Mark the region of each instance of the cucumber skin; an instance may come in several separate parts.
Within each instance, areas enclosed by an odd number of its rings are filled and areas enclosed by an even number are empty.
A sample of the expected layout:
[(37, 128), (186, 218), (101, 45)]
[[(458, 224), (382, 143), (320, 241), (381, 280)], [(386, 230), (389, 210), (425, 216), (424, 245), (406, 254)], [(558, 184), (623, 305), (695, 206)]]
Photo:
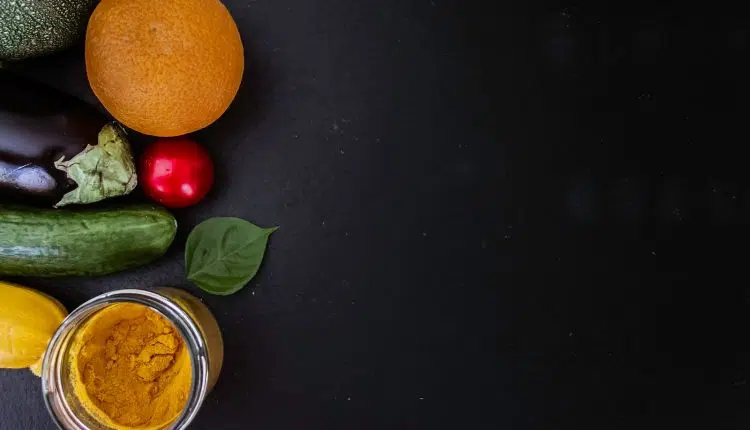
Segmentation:
[(72, 211), (0, 206), (0, 275), (11, 276), (51, 277), (70, 276), (96, 276), (108, 274), (147, 264), (164, 255), (174, 239), (177, 227), (174, 217), (164, 209), (151, 206), (134, 206), (111, 209)]

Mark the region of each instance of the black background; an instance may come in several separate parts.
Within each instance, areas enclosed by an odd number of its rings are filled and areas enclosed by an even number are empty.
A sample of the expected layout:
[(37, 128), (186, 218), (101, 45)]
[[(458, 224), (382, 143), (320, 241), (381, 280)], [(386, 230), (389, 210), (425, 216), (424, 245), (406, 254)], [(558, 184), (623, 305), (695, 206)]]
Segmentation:
[[(371, 429), (496, 428), (519, 429), (692, 427), (738, 430), (750, 424), (749, 294), (746, 271), (750, 191), (743, 148), (747, 142), (748, 30), (740, 14), (647, 5), (522, 4), (448, 0), (230, 0), (226, 3), (239, 25), (248, 54), (244, 86), (226, 116), (196, 136), (214, 156), (219, 178), (211, 197), (197, 207), (176, 212), (181, 232), (168, 257), (151, 266), (101, 279), (23, 280), (74, 307), (92, 296), (111, 289), (168, 285), (183, 287), (201, 296), (214, 312), (225, 334), (225, 369), (192, 427), (198, 429)], [(265, 226), (277, 225), (261, 274), (246, 288), (232, 297), (210, 297), (184, 281), (182, 256), (186, 234), (195, 223), (217, 214), (239, 216)], [(0, 428), (52, 428), (40, 395), (40, 380), (24, 370), (0, 372)], [(91, 101), (80, 48), (66, 54), (13, 66), (17, 70)], [(137, 149), (152, 139), (136, 137)]]

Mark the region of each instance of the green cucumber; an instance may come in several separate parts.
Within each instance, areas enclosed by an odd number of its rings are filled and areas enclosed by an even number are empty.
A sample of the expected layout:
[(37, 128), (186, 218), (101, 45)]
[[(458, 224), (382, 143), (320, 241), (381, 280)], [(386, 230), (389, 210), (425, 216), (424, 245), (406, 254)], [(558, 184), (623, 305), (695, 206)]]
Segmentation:
[(151, 206), (135, 206), (112, 209), (78, 210), (50, 210), (30, 208), (0, 206), (0, 275), (49, 277), (64, 276), (91, 276), (104, 275), (144, 265), (164, 255), (175, 237), (177, 224), (173, 216), (164, 209)]

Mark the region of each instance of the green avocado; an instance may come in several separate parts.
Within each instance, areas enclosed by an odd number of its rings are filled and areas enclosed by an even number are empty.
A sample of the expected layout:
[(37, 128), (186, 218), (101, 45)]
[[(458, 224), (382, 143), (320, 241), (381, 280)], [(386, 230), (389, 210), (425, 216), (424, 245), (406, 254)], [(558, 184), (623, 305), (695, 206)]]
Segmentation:
[(87, 22), (97, 0), (0, 0), (0, 60), (19, 60), (51, 54), (66, 49), (80, 40), (85, 33)]

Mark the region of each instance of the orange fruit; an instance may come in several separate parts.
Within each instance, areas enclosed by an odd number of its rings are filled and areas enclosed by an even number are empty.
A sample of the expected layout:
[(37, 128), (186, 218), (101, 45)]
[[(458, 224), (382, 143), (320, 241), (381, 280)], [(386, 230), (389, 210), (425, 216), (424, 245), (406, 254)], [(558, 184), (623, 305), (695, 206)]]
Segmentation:
[(210, 125), (226, 111), (239, 89), (244, 69), (244, 55), (242, 42), (236, 24), (225, 6), (219, 0), (101, 0), (88, 22), (85, 46), (85, 57), (87, 76), (93, 92), (112, 116), (127, 126), (144, 134), (163, 137), (183, 135)]

